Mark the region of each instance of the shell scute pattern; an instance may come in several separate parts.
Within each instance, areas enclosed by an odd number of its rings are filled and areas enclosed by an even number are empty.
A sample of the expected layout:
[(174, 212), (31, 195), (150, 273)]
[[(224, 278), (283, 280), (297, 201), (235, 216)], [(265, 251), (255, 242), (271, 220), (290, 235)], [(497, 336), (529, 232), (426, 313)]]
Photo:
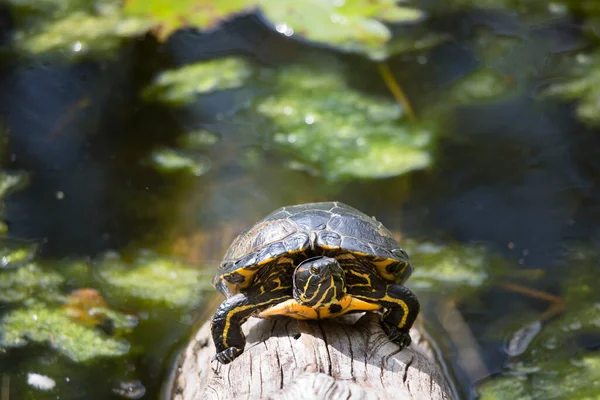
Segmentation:
[[(235, 239), (227, 253), (213, 282), (220, 291), (224, 287), (218, 283), (223, 279), (229, 282), (228, 291), (235, 293), (251, 284), (257, 271), (278, 258), (304, 252), (312, 247), (317, 251), (334, 254), (354, 253), (355, 256), (371, 260), (373, 268), (381, 272), (380, 266), (394, 264), (408, 265), (408, 258), (391, 234), (380, 222), (353, 208), (337, 202), (324, 202), (283, 207), (268, 215), (251, 228), (243, 232)], [(397, 280), (388, 275), (383, 278), (390, 280)]]
[(301, 229), (309, 231), (316, 230), (321, 230), (325, 229), (327, 225), (331, 218), (331, 213), (326, 211), (316, 210), (314, 211), (310, 210), (308, 211), (304, 211), (291, 216), (290, 219), (294, 221), (298, 226)]

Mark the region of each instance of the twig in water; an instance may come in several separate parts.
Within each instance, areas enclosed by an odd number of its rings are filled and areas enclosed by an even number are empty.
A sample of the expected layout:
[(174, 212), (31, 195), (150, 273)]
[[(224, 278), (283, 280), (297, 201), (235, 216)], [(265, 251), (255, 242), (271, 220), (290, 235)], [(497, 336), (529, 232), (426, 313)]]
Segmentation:
[(385, 61), (377, 62), (377, 66), (382, 77), (386, 85), (396, 100), (404, 109), (408, 118), (412, 121), (416, 120), (416, 116), (412, 107), (408, 99), (402, 90), (397, 81), (391, 72), (389, 66)]

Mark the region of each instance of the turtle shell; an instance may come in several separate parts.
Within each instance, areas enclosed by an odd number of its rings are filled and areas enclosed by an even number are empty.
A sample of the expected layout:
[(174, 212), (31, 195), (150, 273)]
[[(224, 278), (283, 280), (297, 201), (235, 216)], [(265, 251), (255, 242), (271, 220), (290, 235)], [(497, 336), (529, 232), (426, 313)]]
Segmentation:
[(412, 272), (408, 257), (389, 230), (374, 218), (370, 217), (354, 208), (339, 202), (323, 202), (296, 205), (279, 208), (242, 233), (233, 241), (224, 258), (213, 281), (213, 285), (226, 296), (243, 291), (252, 283), (258, 271), (264, 266), (282, 257), (302, 256), (303, 258), (321, 254), (337, 256), (350, 253), (371, 263), (373, 271), (389, 282), (402, 283), (409, 277)]

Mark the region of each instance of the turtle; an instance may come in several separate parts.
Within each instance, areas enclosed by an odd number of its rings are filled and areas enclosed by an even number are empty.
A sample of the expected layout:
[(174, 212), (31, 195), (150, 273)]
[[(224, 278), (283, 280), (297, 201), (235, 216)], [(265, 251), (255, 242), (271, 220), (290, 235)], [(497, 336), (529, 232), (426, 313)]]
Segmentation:
[(227, 365), (243, 353), (246, 342), (242, 329), (243, 323), (251, 316), (262, 318), (285, 316), (306, 320), (316, 320), (335, 317), (352, 312), (382, 311), (382, 326), (388, 337), (402, 349), (411, 344), (409, 332), (420, 310), (419, 300), (404, 284), (414, 270), (407, 254), (382, 223), (352, 207), (340, 202), (320, 202), (287, 206), (279, 208), (237, 236), (229, 247), (212, 282), (213, 286), (226, 297), (211, 319), (211, 334), (217, 351), (213, 359)]

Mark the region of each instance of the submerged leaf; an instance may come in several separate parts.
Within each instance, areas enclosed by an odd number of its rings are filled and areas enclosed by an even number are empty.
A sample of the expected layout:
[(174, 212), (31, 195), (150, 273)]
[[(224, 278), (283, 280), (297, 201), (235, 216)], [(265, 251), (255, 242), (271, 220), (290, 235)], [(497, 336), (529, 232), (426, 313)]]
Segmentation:
[(36, 264), (32, 263), (20, 268), (6, 271), (0, 271), (0, 302), (20, 302), (30, 299), (34, 296), (57, 296), (57, 290), (64, 281), (63, 277), (55, 272), (50, 270), (44, 270)]
[(200, 0), (181, 0), (177, 1), (161, 0), (125, 0), (124, 10), (127, 15), (143, 17), (151, 19), (155, 26), (154, 31), (162, 41), (179, 28), (191, 26), (201, 29), (210, 29), (233, 15), (254, 10), (258, 0), (238, 0), (222, 1)]
[(240, 0), (216, 2), (205, 0), (187, 0), (175, 2), (164, 0), (127, 0), (124, 9), (128, 15), (152, 19), (156, 27), (155, 31), (162, 40), (178, 29), (187, 26), (203, 29), (211, 28), (234, 15), (258, 11), (263, 15), (276, 31), (286, 36), (298, 36), (307, 40), (332, 46), (344, 51), (365, 53), (380, 58), (386, 56), (386, 45), (392, 35), (385, 23), (412, 22), (421, 20), (424, 16), (421, 11), (413, 8), (400, 6), (396, 0), (365, 0), (347, 1), (325, 0), (284, 0), (274, 1), (252, 0)]
[(512, 374), (488, 381), (478, 389), (481, 400), (542, 399), (564, 399), (597, 400), (600, 389), (600, 354), (588, 354), (582, 357), (567, 359), (563, 362), (557, 361), (544, 363), (533, 369), (516, 367)]
[(45, 1), (38, 5), (31, 2), (26, 2), (19, 4), (21, 12), (29, 18), (17, 31), (15, 37), (15, 42), (18, 47), (28, 52), (37, 53), (59, 51), (74, 57), (92, 52), (101, 53), (115, 50), (127, 38), (138, 36), (148, 31), (152, 26), (151, 21), (135, 17), (124, 16), (117, 2), (110, 1), (96, 7), (89, 1), (70, 1), (54, 5), (55, 1)]
[(200, 271), (190, 266), (168, 259), (149, 254), (140, 256), (131, 264), (125, 263), (117, 254), (107, 253), (96, 267), (98, 275), (105, 283), (106, 290), (110, 293), (111, 298), (136, 298), (141, 300), (165, 304), (172, 307), (187, 307), (195, 304), (201, 299), (200, 292)]
[(28, 176), (24, 173), (20, 172), (8, 172), (4, 170), (0, 170), (0, 199), (5, 197), (12, 192), (21, 188), (26, 185)]
[(187, 132), (182, 136), (178, 142), (183, 148), (191, 150), (201, 150), (211, 146), (215, 144), (220, 140), (220, 136), (208, 130), (204, 129), (192, 130), (194, 131)]
[(243, 86), (253, 74), (253, 70), (249, 64), (241, 59), (230, 57), (187, 65), (177, 69), (165, 71), (158, 76), (151, 85), (144, 90), (143, 95), (147, 100), (157, 100), (165, 103), (180, 104), (194, 100), (197, 95), (204, 94), (220, 90), (234, 89)]
[(117, 329), (132, 328), (136, 326), (138, 321), (136, 317), (118, 312), (110, 309), (102, 296), (97, 290), (90, 288), (84, 288), (73, 291), (67, 296), (66, 301), (62, 308), (71, 319), (81, 324), (93, 327), (100, 326), (108, 326), (112, 329)]
[(475, 104), (484, 101), (499, 99), (511, 93), (514, 89), (500, 73), (489, 69), (482, 68), (465, 76), (454, 84), (451, 89), (449, 95), (449, 100), (455, 104), (459, 105), (466, 104)]
[(2, 238), (0, 241), (0, 270), (7, 269), (18, 268), (32, 261), (37, 254), (39, 247), (38, 243), (6, 238)]
[(564, 82), (551, 85), (545, 92), (546, 95), (561, 97), (565, 99), (578, 101), (577, 112), (580, 119), (585, 122), (592, 125), (600, 125), (600, 54), (586, 55), (580, 54), (575, 57), (572, 63), (573, 69), (571, 78)]
[(157, 169), (165, 172), (184, 171), (188, 172), (194, 176), (201, 176), (209, 170), (210, 166), (209, 159), (201, 155), (194, 152), (166, 148), (165, 148), (154, 151), (151, 155), (152, 162)]
[(112, 338), (97, 329), (82, 325), (70, 319), (62, 308), (53, 308), (42, 305), (36, 305), (31, 307), (19, 308), (4, 315), (0, 320), (0, 347), (18, 347), (23, 346), (30, 342), (44, 343), (61, 352), (75, 362), (83, 362), (98, 357), (112, 357), (127, 354), (130, 346), (127, 342)]
[(309, 41), (326, 44), (347, 52), (365, 53), (374, 58), (382, 59), (387, 56), (387, 43), (393, 37), (385, 22), (412, 22), (421, 20), (424, 15), (420, 10), (399, 6), (397, 0), (379, 0), (375, 1), (365, 0), (347, 1), (325, 0), (286, 0), (282, 1), (260, 1), (262, 12), (277, 31), (287, 36), (297, 35)]
[(459, 243), (442, 245), (426, 242), (419, 242), (412, 240), (403, 240), (403, 246), (410, 255), (413, 263), (418, 266), (410, 279), (411, 286), (425, 290), (436, 290), (444, 288), (445, 293), (449, 290), (463, 290), (469, 288), (480, 288), (487, 282), (490, 275), (499, 271), (490, 271), (492, 265), (490, 255), (483, 246), (467, 245)]
[(348, 86), (343, 78), (343, 70), (334, 67), (334, 63), (329, 63), (327, 68), (317, 67), (293, 66), (280, 70), (276, 75), (277, 91), (256, 101), (256, 109), (275, 125), (274, 140), (279, 150), (289, 154), (291, 164), (297, 167), (316, 171), (331, 180), (350, 177), (379, 178), (400, 175), (409, 171), (427, 167), (431, 161), (429, 150), (433, 133), (423, 127), (400, 122), (403, 114), (401, 107), (390, 99), (380, 98), (362, 93)]
[(574, 248), (566, 265), (572, 271), (563, 282), (563, 297), (566, 304), (566, 312), (559, 317), (549, 322), (537, 333), (535, 323), (532, 327), (536, 333), (522, 354), (518, 350), (519, 358), (509, 363), (505, 376), (488, 381), (479, 388), (482, 399), (547, 398), (584, 399), (596, 399), (600, 389), (600, 354), (587, 352), (576, 344), (576, 336), (584, 334), (597, 334), (600, 323), (600, 304), (598, 300), (596, 284), (597, 280), (597, 261), (599, 254), (596, 249)]

